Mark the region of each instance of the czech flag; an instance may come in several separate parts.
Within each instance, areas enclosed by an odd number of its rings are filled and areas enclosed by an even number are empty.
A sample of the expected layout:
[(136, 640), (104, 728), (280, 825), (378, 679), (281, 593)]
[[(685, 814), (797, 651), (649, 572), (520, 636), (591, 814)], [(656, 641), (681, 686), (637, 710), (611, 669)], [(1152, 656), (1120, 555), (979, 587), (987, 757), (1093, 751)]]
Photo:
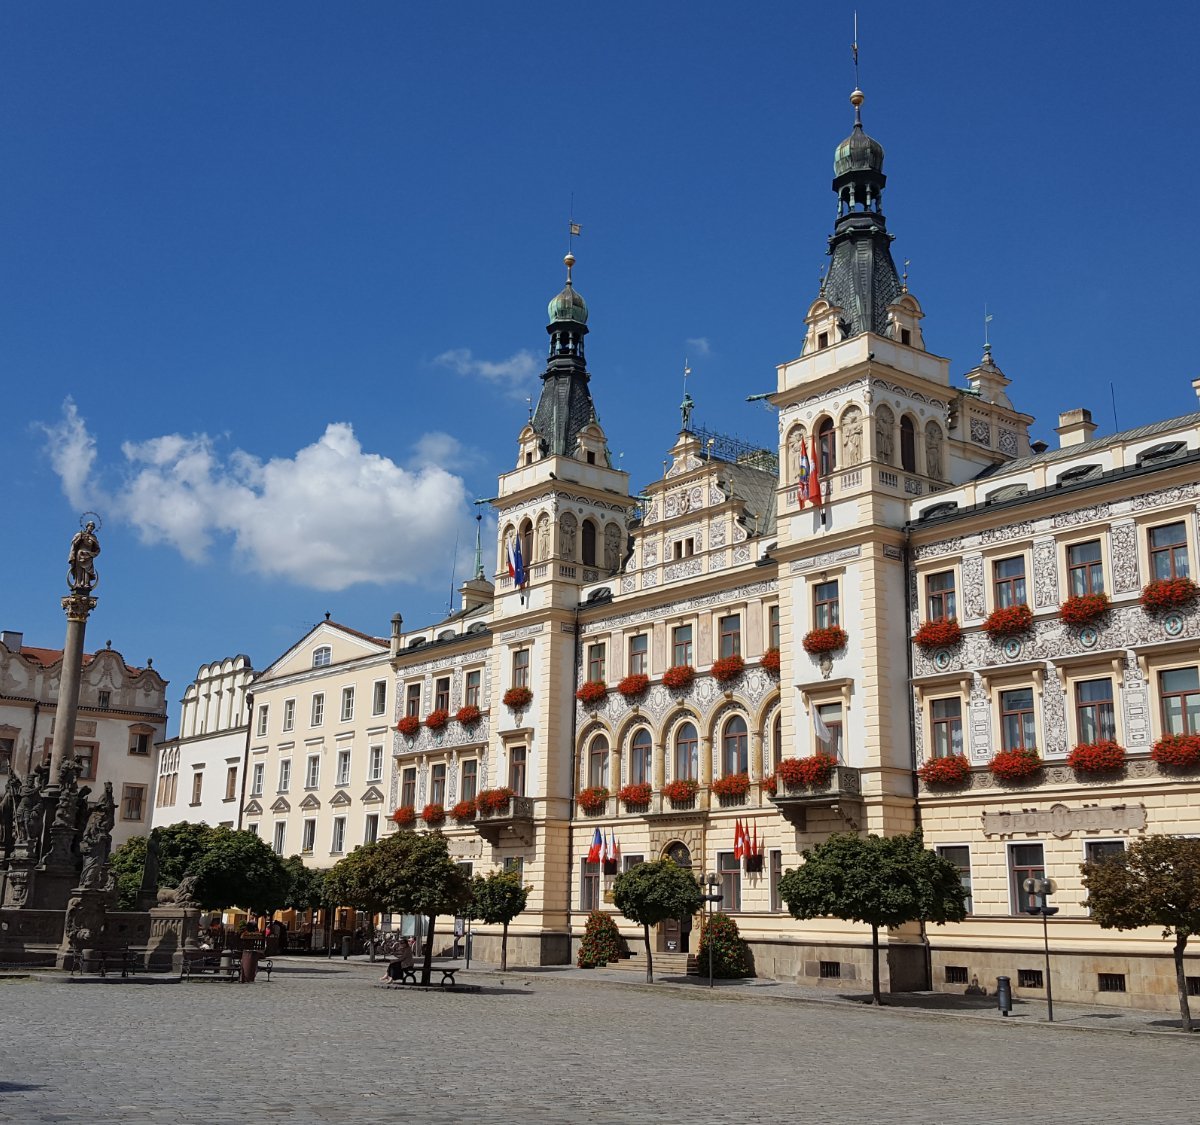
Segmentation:
[(596, 827), (586, 861), (590, 863), (600, 863), (604, 846), (601, 834), (600, 829)]
[(801, 439), (799, 471), (797, 485), (797, 498), (799, 507), (803, 508), (808, 498), (808, 480), (811, 470), (807, 447), (807, 443)]
[(526, 582), (526, 575), (521, 551), (520, 536), (515, 534), (508, 547), (508, 568), (510, 577), (518, 588), (523, 589)]

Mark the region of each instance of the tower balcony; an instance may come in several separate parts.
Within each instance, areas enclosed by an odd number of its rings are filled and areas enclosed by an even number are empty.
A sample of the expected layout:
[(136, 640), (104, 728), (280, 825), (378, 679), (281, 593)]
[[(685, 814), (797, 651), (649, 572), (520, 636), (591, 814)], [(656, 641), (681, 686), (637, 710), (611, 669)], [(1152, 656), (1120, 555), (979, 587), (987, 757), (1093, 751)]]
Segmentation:
[[(799, 787), (781, 787), (775, 796), (769, 798), (784, 818), (801, 831), (806, 830), (807, 810), (821, 808), (841, 809), (844, 805), (852, 805), (856, 809), (862, 802), (861, 774), (858, 768), (839, 765), (833, 769), (828, 782), (824, 785)], [(859, 820), (856, 815), (850, 819)]]

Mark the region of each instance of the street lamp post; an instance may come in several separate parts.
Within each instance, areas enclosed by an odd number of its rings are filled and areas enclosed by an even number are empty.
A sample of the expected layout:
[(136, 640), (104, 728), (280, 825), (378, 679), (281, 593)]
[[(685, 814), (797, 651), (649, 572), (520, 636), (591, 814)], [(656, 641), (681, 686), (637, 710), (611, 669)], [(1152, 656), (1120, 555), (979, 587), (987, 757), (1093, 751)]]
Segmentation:
[(720, 877), (715, 873), (709, 873), (706, 877), (705, 882), (709, 889), (708, 893), (703, 896), (706, 906), (706, 934), (708, 945), (708, 957), (709, 983), (710, 989), (714, 987), (713, 940), (710, 928), (715, 905), (723, 900), (723, 894), (717, 889), (720, 885)]
[(1024, 879), (1022, 887), (1029, 896), (1030, 906), (1026, 907), (1026, 912), (1034, 916), (1040, 914), (1043, 921), (1043, 930), (1046, 990), (1048, 1009), (1048, 1022), (1053, 1022), (1053, 1004), (1048, 935), (1048, 917), (1058, 913), (1059, 908), (1048, 905), (1047, 899), (1053, 888), (1049, 880), (1038, 878)]

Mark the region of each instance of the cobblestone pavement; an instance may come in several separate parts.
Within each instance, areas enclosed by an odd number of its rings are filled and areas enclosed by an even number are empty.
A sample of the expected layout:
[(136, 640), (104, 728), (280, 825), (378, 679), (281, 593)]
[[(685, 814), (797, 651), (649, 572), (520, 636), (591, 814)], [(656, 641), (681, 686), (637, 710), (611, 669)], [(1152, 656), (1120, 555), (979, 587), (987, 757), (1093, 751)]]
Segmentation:
[(235, 1121), (492, 1123), (756, 1122), (855, 1123), (1063, 1123), (1200, 1121), (1200, 1035), (1083, 1034), (1033, 1021), (808, 1002), (771, 987), (648, 986), (573, 972), (460, 973), (478, 992), (383, 990), (375, 985), (380, 966), (289, 958), (267, 984), (68, 982), (0, 981), (0, 1121), (24, 1123), (161, 1122), (212, 1125)]

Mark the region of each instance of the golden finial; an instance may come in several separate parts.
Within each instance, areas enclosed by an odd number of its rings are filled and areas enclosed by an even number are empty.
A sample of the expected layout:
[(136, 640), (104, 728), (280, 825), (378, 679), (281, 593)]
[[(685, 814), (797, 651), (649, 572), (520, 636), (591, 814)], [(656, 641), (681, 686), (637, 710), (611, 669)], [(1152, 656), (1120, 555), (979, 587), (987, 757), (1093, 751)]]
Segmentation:
[(567, 285), (572, 285), (572, 278), (571, 273), (576, 260), (574, 255), (569, 250), (564, 259), (564, 263), (567, 268)]

